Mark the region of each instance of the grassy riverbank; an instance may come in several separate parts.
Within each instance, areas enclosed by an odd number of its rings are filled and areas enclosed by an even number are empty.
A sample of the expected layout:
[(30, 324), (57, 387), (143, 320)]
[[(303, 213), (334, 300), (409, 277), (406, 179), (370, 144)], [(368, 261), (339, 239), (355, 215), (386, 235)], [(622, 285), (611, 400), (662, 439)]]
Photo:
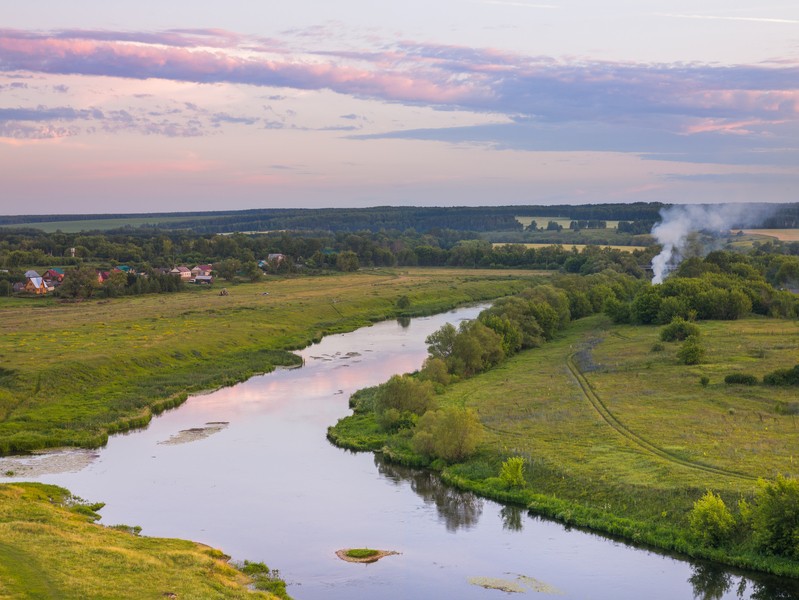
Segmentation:
[[(219, 288), (195, 288), (180, 294), (151, 295), (76, 303), (59, 303), (50, 298), (0, 299), (0, 449), (1, 454), (67, 445), (92, 447), (104, 444), (110, 433), (147, 424), (153, 412), (181, 404), (189, 392), (230, 384), (298, 360), (287, 351), (305, 346), (327, 334), (348, 331), (373, 322), (402, 315), (431, 314), (468, 302), (493, 298), (514, 292), (533, 277), (533, 273), (438, 269), (403, 269), (269, 280), (263, 283), (232, 285), (227, 296), (219, 296)], [(397, 300), (404, 295), (411, 305), (399, 310)]]
[[(675, 359), (679, 344), (664, 343), (661, 351), (652, 351), (658, 340), (659, 327), (612, 326), (602, 315), (577, 321), (550, 343), (519, 354), (482, 375), (448, 386), (438, 401), (477, 410), (486, 434), (478, 454), (461, 464), (432, 463), (446, 481), (490, 497), (524, 505), (541, 514), (667, 549), (784, 575), (799, 576), (799, 563), (758, 554), (743, 534), (721, 548), (706, 548), (690, 536), (688, 515), (695, 501), (709, 489), (720, 494), (735, 513), (738, 499), (754, 497), (757, 477), (797, 476), (799, 468), (795, 454), (799, 439), (795, 393), (789, 388), (726, 385), (723, 380), (727, 374), (746, 372), (760, 377), (773, 369), (794, 366), (799, 345), (795, 321), (758, 318), (700, 324), (707, 357), (700, 365), (684, 366)], [(329, 434), (336, 443), (356, 449), (382, 449), (387, 457), (410, 465), (428, 465), (426, 460), (411, 451), (408, 435), (382, 433), (370, 414), (359, 414), (340, 422)], [(524, 457), (526, 467), (523, 487), (508, 487), (498, 477), (502, 462), (510, 456)]]
[(249, 589), (253, 579), (231, 565), (220, 551), (194, 542), (172, 539), (140, 537), (123, 527), (111, 528), (94, 524), (97, 507), (75, 501), (66, 490), (53, 486), (37, 484), (0, 485), (0, 598), (27, 598), (69, 600), (143, 598), (243, 599), (248, 598), (274, 599), (278, 597), (266, 592), (254, 592)]

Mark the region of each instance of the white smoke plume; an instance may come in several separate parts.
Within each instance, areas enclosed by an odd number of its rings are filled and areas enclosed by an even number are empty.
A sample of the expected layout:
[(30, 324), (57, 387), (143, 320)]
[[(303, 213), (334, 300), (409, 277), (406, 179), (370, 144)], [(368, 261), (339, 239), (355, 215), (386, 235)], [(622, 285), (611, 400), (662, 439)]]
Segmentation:
[(652, 284), (662, 283), (666, 276), (679, 265), (683, 259), (686, 246), (692, 233), (702, 231), (717, 233), (727, 233), (731, 227), (754, 227), (775, 211), (774, 205), (738, 204), (718, 204), (716, 205), (674, 205), (660, 211), (662, 221), (654, 226), (651, 233), (662, 246), (662, 251), (652, 259), (653, 276)]

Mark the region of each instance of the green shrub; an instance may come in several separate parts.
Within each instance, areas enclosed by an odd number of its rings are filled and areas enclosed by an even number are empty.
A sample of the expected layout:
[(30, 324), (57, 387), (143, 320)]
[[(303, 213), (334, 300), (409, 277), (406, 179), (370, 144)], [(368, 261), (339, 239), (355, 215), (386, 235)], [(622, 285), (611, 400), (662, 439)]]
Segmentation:
[(651, 352), (661, 352), (665, 350), (665, 346), (661, 343), (657, 342), (651, 346)]
[(752, 386), (758, 384), (758, 378), (753, 375), (745, 373), (733, 373), (725, 376), (724, 380), (726, 384), (733, 384), (748, 385)]
[(765, 375), (762, 382), (767, 385), (784, 386), (799, 385), (799, 365), (797, 365), (792, 368), (784, 369), (778, 369)]
[(677, 359), (681, 364), (690, 365), (698, 364), (702, 359), (705, 353), (705, 349), (701, 345), (695, 336), (689, 336), (683, 343), (677, 353)]
[(700, 334), (700, 328), (694, 323), (689, 322), (680, 317), (676, 317), (667, 325), (661, 329), (660, 334), (661, 341), (669, 342), (676, 341), (682, 341), (692, 336), (698, 337)]
[(752, 524), (757, 545), (763, 550), (769, 553), (794, 559), (799, 558), (799, 480), (784, 477), (780, 475), (772, 483), (760, 479), (751, 512)]
[(448, 406), (442, 409), (428, 412), (419, 418), (411, 444), (415, 452), (433, 458), (439, 458), (449, 462), (461, 461), (474, 453), (482, 437), (483, 432), (481, 423), (474, 410), (452, 406)]
[(708, 490), (705, 495), (695, 502), (689, 516), (689, 523), (691, 535), (704, 544), (710, 546), (717, 546), (728, 540), (735, 524), (735, 520), (721, 497)]
[(705, 376), (702, 376), (700, 379), (700, 383), (702, 386), (703, 387), (707, 387), (707, 386), (709, 383), (709, 377)]
[(524, 474), (524, 466), (525, 462), (523, 457), (511, 457), (502, 463), (499, 476), (502, 483), (507, 487), (513, 487), (520, 488), (526, 485)]

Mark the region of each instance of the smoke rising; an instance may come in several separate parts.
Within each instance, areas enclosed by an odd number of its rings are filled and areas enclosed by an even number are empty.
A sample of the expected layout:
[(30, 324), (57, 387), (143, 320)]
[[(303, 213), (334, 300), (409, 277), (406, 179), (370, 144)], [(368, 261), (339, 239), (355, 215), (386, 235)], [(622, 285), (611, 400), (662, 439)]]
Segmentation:
[(660, 211), (662, 221), (654, 226), (651, 233), (662, 246), (662, 250), (652, 261), (653, 276), (652, 283), (659, 284), (680, 264), (685, 256), (685, 252), (692, 233), (703, 231), (726, 234), (732, 227), (751, 227), (759, 225), (762, 221), (775, 211), (774, 205), (741, 204), (719, 204), (717, 205), (675, 205)]

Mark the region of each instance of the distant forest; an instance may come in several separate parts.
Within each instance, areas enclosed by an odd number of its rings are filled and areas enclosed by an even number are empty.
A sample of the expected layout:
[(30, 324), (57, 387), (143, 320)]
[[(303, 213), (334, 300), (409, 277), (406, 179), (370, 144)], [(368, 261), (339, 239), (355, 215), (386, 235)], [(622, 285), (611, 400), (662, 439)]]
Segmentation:
[(199, 233), (210, 233), (291, 230), (341, 232), (394, 230), (403, 231), (411, 229), (422, 233), (438, 229), (481, 232), (492, 231), (521, 231), (524, 227), (516, 220), (516, 216), (561, 217), (583, 221), (645, 221), (654, 224), (659, 218), (659, 211), (668, 205), (657, 203), (635, 203), (631, 204), (599, 204), (575, 206), (423, 207), (324, 208), (320, 209), (261, 209), (215, 212), (125, 214), (43, 215), (0, 216), (0, 226), (31, 225), (37, 223), (56, 223), (62, 221), (95, 221), (109, 219), (146, 219), (152, 223), (154, 219), (165, 218), (165, 222), (142, 226), (163, 229), (189, 230)]

